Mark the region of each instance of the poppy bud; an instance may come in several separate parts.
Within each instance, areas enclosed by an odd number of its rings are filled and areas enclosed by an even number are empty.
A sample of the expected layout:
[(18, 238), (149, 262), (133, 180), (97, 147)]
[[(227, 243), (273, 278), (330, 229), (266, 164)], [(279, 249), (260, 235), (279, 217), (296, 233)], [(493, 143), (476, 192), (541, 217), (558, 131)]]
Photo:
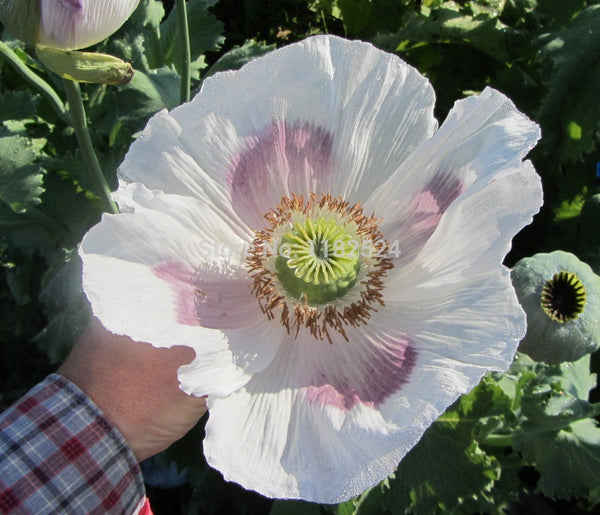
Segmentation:
[(85, 48), (100, 42), (115, 32), (129, 17), (140, 0), (0, 0), (0, 20), (16, 37), (32, 44), (39, 44), (67, 50)]
[(111, 55), (99, 53), (64, 50), (38, 45), (36, 49), (38, 58), (45, 66), (64, 78), (76, 81), (116, 85), (122, 85), (128, 83), (133, 76), (134, 72), (131, 64)]
[(12, 35), (24, 41), (35, 43), (38, 38), (41, 15), (41, 2), (38, 0), (0, 0), (0, 20), (6, 28), (8, 28)]

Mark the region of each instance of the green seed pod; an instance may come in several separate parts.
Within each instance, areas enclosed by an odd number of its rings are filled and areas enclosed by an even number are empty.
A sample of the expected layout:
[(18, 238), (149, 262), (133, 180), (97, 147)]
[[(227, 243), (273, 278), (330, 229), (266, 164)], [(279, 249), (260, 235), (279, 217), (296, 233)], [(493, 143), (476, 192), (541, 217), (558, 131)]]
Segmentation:
[(527, 332), (520, 344), (519, 350), (527, 354), (535, 360), (555, 364), (567, 361), (574, 361), (600, 348), (600, 279), (587, 264), (583, 263), (573, 254), (561, 251), (555, 251), (551, 253), (542, 253), (520, 260), (511, 271), (511, 278), (519, 301), (527, 315)]

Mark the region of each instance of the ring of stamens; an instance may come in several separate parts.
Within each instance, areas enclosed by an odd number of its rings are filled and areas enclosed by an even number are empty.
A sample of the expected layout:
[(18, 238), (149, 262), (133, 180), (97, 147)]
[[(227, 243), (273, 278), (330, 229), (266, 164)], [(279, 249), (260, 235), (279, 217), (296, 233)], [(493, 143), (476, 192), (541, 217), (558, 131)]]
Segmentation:
[(352, 206), (338, 196), (311, 194), (309, 200), (300, 195), (282, 198), (280, 204), (265, 216), (270, 226), (256, 233), (246, 261), (252, 281), (252, 290), (258, 301), (261, 309), (270, 320), (278, 317), (288, 331), (297, 334), (304, 326), (316, 339), (332, 341), (331, 334), (334, 330), (347, 340), (346, 327), (364, 325), (378, 306), (383, 306), (383, 278), (394, 265), (388, 255), (389, 246), (378, 229), (379, 222), (374, 216), (365, 216), (359, 203)]
[(560, 323), (564, 323), (575, 319), (583, 312), (586, 301), (586, 293), (584, 285), (576, 274), (569, 272), (563, 271), (556, 274), (549, 280), (545, 284), (542, 290), (541, 299), (541, 305), (546, 314), (552, 319)]

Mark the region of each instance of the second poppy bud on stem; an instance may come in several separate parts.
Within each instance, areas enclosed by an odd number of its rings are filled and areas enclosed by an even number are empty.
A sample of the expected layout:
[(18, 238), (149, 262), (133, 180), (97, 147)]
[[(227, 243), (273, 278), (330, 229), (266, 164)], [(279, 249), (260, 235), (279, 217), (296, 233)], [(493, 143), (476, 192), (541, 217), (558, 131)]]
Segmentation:
[(36, 45), (36, 53), (40, 61), (49, 69), (64, 78), (80, 82), (85, 82), (116, 85), (126, 84), (132, 79), (134, 72), (131, 64), (111, 55), (99, 53), (56, 49), (58, 48)]

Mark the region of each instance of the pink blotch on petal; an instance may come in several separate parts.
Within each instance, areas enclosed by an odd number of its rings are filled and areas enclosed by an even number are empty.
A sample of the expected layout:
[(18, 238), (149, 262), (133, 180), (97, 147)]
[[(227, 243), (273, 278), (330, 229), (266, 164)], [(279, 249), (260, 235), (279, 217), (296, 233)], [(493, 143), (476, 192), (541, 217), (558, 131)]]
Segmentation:
[(236, 278), (198, 271), (195, 278), (196, 296), (195, 312), (198, 322), (204, 327), (218, 329), (237, 329), (245, 327), (256, 318), (257, 310), (256, 300), (251, 291), (251, 281), (247, 276)]
[(64, 6), (69, 9), (71, 9), (74, 11), (81, 11), (83, 8), (83, 1), (81, 0), (60, 0), (60, 3)]
[(392, 240), (397, 239), (402, 243), (399, 266), (413, 259), (436, 229), (444, 213), (450, 205), (466, 188), (459, 179), (448, 173), (438, 173), (426, 184), (425, 188), (414, 197), (408, 209), (408, 218), (399, 219), (397, 223), (390, 224), (385, 234)]
[(425, 228), (431, 229), (431, 234), (437, 226), (443, 214), (454, 200), (466, 189), (459, 179), (447, 173), (438, 173), (429, 181), (425, 187), (414, 199), (411, 205), (410, 211), (413, 215), (414, 221), (419, 223)]
[(413, 236), (418, 246), (422, 246), (438, 225), (443, 213), (431, 191), (423, 191), (417, 195), (413, 201), (409, 210), (411, 214), (410, 219), (411, 224), (408, 234)]
[(252, 227), (259, 228), (264, 225), (264, 215), (276, 207), (280, 202), (282, 196), (288, 197), (292, 194), (307, 194), (311, 192), (320, 193), (328, 182), (331, 171), (333, 136), (328, 130), (308, 122), (298, 122), (290, 123), (280, 120), (273, 120), (271, 124), (258, 134), (248, 146), (233, 160), (234, 164), (229, 174), (231, 189), (232, 204), (240, 216)]
[(361, 371), (361, 376), (359, 377), (349, 375), (331, 380), (327, 383), (306, 387), (306, 394), (309, 401), (322, 406), (331, 406), (347, 411), (359, 404), (375, 408), (387, 399), (390, 395), (401, 390), (403, 385), (408, 382), (411, 373), (416, 363), (417, 353), (416, 349), (411, 346), (407, 340), (401, 340), (394, 343), (393, 348), (380, 352), (375, 355), (379, 361), (373, 361)]
[(178, 262), (170, 261), (154, 267), (153, 271), (156, 276), (168, 283), (176, 298), (177, 323), (188, 325), (199, 326), (215, 329), (238, 329), (246, 327), (256, 319), (257, 310), (256, 300), (251, 293), (250, 282), (247, 276), (239, 277), (232, 277), (221, 271), (213, 270), (192, 269), (189, 265)]
[(446, 211), (450, 205), (466, 188), (465, 184), (451, 173), (441, 172), (435, 175), (429, 182), (426, 187), (426, 191), (430, 192), (438, 206), (438, 210), (442, 213)]
[(196, 298), (195, 271), (188, 265), (181, 262), (170, 261), (154, 266), (152, 269), (153, 273), (159, 278), (167, 282), (171, 288), (176, 297), (176, 304), (177, 322), (184, 325), (191, 325), (195, 326), (200, 325), (197, 317), (195, 308)]
[(439, 212), (439, 207), (433, 195), (430, 191), (423, 191), (417, 195), (417, 197), (413, 200), (411, 208), (411, 212), (427, 213), (437, 215)]

